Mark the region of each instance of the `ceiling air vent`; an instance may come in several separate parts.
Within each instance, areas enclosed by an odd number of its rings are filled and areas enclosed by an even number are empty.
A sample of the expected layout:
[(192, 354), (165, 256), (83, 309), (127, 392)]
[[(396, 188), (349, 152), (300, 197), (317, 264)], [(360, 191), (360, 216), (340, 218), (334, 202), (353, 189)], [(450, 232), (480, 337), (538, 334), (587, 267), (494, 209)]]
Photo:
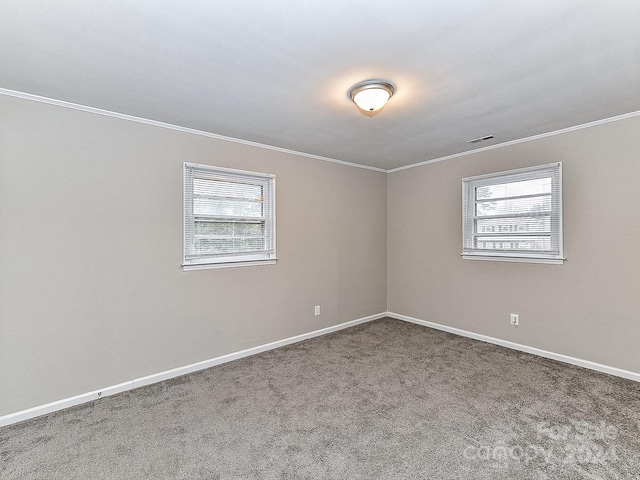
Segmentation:
[(495, 136), (493, 135), (488, 135), (486, 136), (474, 139), (467, 141), (467, 143), (473, 144), (488, 140), (495, 138)]

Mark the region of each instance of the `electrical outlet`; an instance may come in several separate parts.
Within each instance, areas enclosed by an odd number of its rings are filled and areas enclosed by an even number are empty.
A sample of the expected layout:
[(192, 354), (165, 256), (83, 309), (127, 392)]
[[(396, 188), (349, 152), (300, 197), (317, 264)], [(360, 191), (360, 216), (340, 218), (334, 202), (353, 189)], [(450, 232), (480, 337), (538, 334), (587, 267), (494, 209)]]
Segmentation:
[(315, 316), (319, 316), (320, 314), (320, 305), (316, 305), (315, 308)]
[(510, 316), (510, 324), (514, 326), (518, 326), (519, 324), (519, 315), (515, 313), (511, 313)]

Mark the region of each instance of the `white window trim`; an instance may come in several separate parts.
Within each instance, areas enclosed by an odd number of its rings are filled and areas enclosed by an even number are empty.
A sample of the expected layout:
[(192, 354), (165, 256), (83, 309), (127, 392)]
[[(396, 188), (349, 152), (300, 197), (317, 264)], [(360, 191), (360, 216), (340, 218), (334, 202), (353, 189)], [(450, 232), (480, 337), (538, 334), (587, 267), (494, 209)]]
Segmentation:
[[(543, 165), (470, 177), (462, 178), (463, 238), (463, 251), (461, 255), (463, 259), (476, 260), (552, 264), (563, 264), (566, 259), (563, 254), (563, 225), (562, 202), (562, 162), (557, 162)], [(471, 237), (474, 233), (473, 218), (465, 213), (474, 211), (473, 206), (475, 199), (475, 189), (480, 186), (489, 185), (496, 183), (505, 183), (516, 180), (520, 177), (535, 178), (536, 176), (543, 177), (552, 176), (552, 194), (557, 205), (556, 223), (552, 227), (552, 231), (557, 230), (557, 253), (540, 253), (531, 251), (513, 252), (479, 250), (475, 251), (470, 245)]]
[[(183, 167), (183, 258), (182, 267), (184, 271), (266, 265), (276, 264), (276, 179), (275, 175), (228, 168), (184, 162)], [(272, 231), (271, 240), (272, 248), (269, 253), (247, 254), (235, 254), (220, 256), (214, 256), (197, 259), (187, 258), (188, 244), (188, 229), (192, 228), (193, 222), (192, 204), (187, 203), (193, 200), (191, 192), (192, 187), (189, 183), (188, 171), (195, 169), (205, 170), (209, 174), (225, 174), (250, 177), (261, 179), (261, 183), (268, 185), (269, 193), (266, 197), (268, 212), (267, 227)]]

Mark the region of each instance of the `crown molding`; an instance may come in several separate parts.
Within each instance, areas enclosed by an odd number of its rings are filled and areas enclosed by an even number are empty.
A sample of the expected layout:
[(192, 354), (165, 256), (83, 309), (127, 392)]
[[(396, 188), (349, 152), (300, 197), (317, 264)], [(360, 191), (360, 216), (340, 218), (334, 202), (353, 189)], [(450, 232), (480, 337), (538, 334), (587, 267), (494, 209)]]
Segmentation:
[(195, 129), (102, 109), (37, 95), (8, 89), (0, 88), (0, 95), (4, 95), (91, 113), (173, 130), (220, 140), (269, 150), (362, 169), (385, 173), (391, 173), (466, 156), (522, 143), (593, 127), (630, 118), (640, 116), (640, 110), (620, 115), (536, 135), (436, 158), (391, 169), (385, 169), (336, 159), (241, 139), (235, 138)]
[(0, 88), (0, 94), (32, 101), (90, 113), (153, 126), (216, 139), (220, 140), (274, 151), (352, 167), (386, 173), (386, 169), (379, 168), (345, 161), (265, 144), (212, 133), (204, 131), (135, 116), (88, 106), (51, 98), (8, 89)]
[(480, 148), (458, 153), (404, 166), (386, 170), (387, 173), (392, 173), (421, 166), (474, 154), (486, 151), (518, 144), (575, 131), (622, 120), (638, 116), (640, 115), (640, 111), (636, 111), (595, 121), (582, 124), (524, 138), (514, 140)]

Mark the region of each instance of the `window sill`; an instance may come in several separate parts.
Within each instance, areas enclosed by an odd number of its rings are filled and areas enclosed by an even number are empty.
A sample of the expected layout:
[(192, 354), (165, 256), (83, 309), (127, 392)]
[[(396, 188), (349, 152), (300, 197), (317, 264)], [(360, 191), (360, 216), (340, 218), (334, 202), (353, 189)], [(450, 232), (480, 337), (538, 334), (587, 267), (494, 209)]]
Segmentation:
[(183, 271), (203, 270), (210, 269), (230, 268), (237, 267), (257, 266), (264, 265), (271, 265), (276, 264), (277, 258), (272, 259), (243, 261), (234, 262), (214, 263), (190, 264), (183, 264), (182, 267)]
[(566, 258), (562, 257), (555, 258), (533, 257), (520, 257), (510, 256), (466, 254), (460, 254), (464, 260), (481, 260), (488, 261), (509, 262), (528, 263), (551, 264), (563, 264)]

